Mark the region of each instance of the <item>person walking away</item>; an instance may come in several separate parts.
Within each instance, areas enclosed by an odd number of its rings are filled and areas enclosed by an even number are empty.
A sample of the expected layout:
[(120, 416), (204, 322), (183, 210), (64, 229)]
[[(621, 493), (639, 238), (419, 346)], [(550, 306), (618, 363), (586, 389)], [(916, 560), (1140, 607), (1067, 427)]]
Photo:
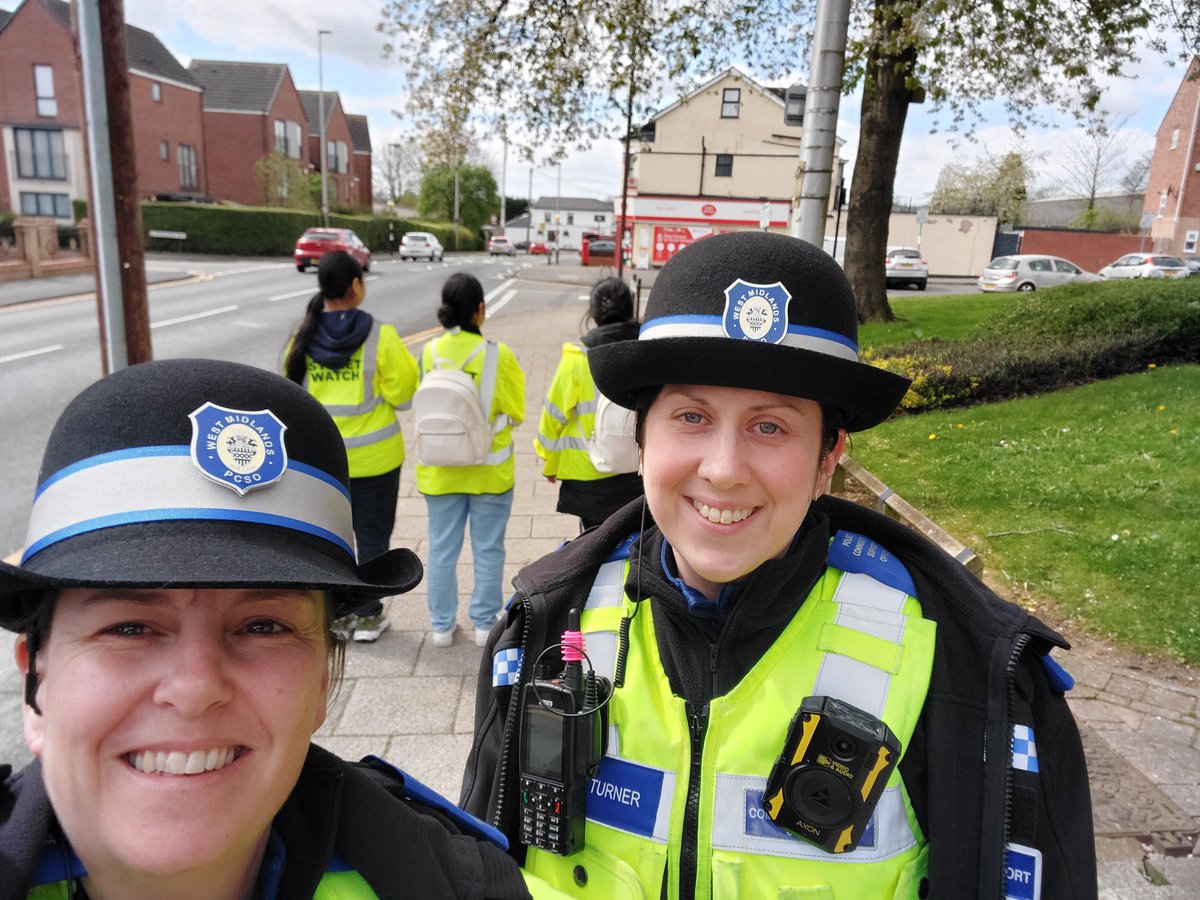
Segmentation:
[[(443, 285), (437, 316), (446, 331), (423, 347), (420, 364), (423, 382), (414, 406), (418, 439), (417, 487), (427, 503), (429, 532), (428, 597), (433, 646), (444, 647), (452, 644), (458, 606), (457, 563), (469, 522), (474, 578), (468, 609), (478, 646), (483, 646), (502, 606), (505, 532), (512, 506), (515, 471), (512, 429), (525, 419), (526, 377), (510, 348), (502, 343), (485, 341), (481, 331), (486, 316), (484, 292), (480, 281), (467, 273), (451, 275)], [(483, 443), (484, 459), (470, 464), (439, 464), (440, 455), (422, 456), (421, 394), (431, 383), (430, 372), (444, 368), (469, 374), (480, 397), (492, 397), (481, 412), (491, 433)]]
[[(841, 267), (818, 247), (781, 234), (740, 232), (711, 236), (678, 252), (657, 275), (638, 340), (612, 343), (588, 351), (597, 389), (636, 414), (646, 496), (520, 572), (503, 622), (491, 632), (477, 681), (476, 729), (459, 803), (505, 831), (537, 897), (543, 881), (573, 897), (699, 899), (795, 897), (925, 900), (1013, 897), (1095, 900), (1097, 887), (1090, 795), (1081, 738), (1063, 693), (1071, 682), (1050, 654), (1067, 642), (1025, 610), (1003, 601), (925, 536), (865, 507), (826, 495), (848, 434), (878, 425), (899, 405), (909, 381), (858, 360), (856, 302)], [(583, 658), (616, 689), (587, 686)]]
[[(632, 414), (598, 394), (587, 361), (587, 353), (593, 348), (617, 341), (637, 339), (639, 326), (634, 316), (632, 291), (622, 279), (611, 277), (600, 280), (591, 289), (585, 320), (595, 323), (578, 342), (566, 343), (542, 409), (534, 448), (543, 461), (543, 474), (551, 483), (559, 483), (558, 511), (580, 517), (582, 530), (598, 525), (619, 508), (642, 494), (642, 480), (637, 471), (637, 449), (630, 426), (627, 434), (606, 427), (609, 422), (632, 424)], [(628, 453), (625, 464), (618, 459)], [(602, 413), (605, 425), (598, 425)]]
[[(357, 558), (363, 563), (387, 551), (394, 524), (405, 445), (395, 410), (407, 407), (419, 383), (417, 362), (392, 325), (380, 322), (360, 308), (367, 294), (361, 265), (345, 251), (332, 251), (322, 256), (317, 272), (319, 291), (311, 299), (285, 353), (284, 375), (307, 389), (329, 411), (345, 441), (350, 470), (353, 520)], [(335, 629), (359, 642), (374, 642), (390, 625), (380, 599), (375, 599), (356, 614), (339, 619)]]

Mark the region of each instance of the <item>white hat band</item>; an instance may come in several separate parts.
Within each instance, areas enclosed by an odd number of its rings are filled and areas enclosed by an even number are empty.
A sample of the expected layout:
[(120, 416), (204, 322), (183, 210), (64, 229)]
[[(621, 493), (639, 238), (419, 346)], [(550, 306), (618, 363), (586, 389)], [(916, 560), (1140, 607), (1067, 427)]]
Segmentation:
[(73, 463), (42, 484), (34, 501), (22, 563), (49, 546), (76, 535), (113, 526), (171, 520), (198, 520), (254, 523), (290, 529), (326, 539), (354, 558), (351, 505), (348, 491), (335, 477), (291, 459), (283, 476), (276, 482), (242, 496), (202, 475), (193, 462), (188, 445), (138, 448), (99, 455)]
[[(749, 340), (745, 338), (734, 338), (728, 334), (720, 316), (698, 315), (680, 315), (655, 318), (644, 323), (639, 334), (639, 340), (686, 337), (723, 338), (733, 340)], [(779, 345), (812, 351), (858, 363), (858, 352), (856, 344), (844, 336), (831, 331), (789, 324)]]

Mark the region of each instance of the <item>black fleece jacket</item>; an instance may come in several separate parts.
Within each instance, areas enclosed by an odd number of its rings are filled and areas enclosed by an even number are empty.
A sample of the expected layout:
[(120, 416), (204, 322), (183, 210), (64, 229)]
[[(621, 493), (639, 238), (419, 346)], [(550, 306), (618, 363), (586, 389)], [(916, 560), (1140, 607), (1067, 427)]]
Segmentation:
[[(442, 898), (446, 900), (519, 900), (530, 897), (518, 869), (496, 844), (467, 833), (450, 818), (427, 804), (403, 796), (403, 779), (394, 770), (379, 764), (345, 762), (315, 745), (310, 748), (299, 782), (274, 820), (274, 828), (286, 847), (286, 864), (277, 897), (286, 900), (311, 897), (335, 852), (361, 874), (380, 898)], [(55, 825), (38, 760), (15, 775), (0, 781), (0, 900), (25, 900), (35, 867)]]
[[(930, 845), (929, 897), (951, 899), (1003, 897), (1006, 842), (1035, 847), (1043, 856), (1042, 896), (1063, 900), (1097, 896), (1090, 796), (1081, 741), (1063, 695), (1053, 688), (1041, 661), (1051, 648), (1068, 646), (1059, 635), (1019, 608), (1002, 600), (922, 535), (868, 509), (833, 498), (821, 498), (814, 505), (786, 557), (765, 563), (741, 583), (733, 608), (718, 627), (697, 621), (660, 565), (661, 535), (648, 519), (641, 554), (634, 545), (627, 590), (648, 597), (653, 608), (660, 656), (675, 694), (698, 704), (729, 691), (770, 647), (824, 571), (828, 540), (838, 529), (861, 533), (879, 543), (908, 567), (925, 617), (938, 623), (932, 679), (917, 728), (900, 765), (917, 816)], [(511, 687), (492, 688), (490, 663), (496, 650), (521, 646), (531, 661), (566, 628), (568, 608), (582, 607), (597, 569), (620, 541), (639, 530), (642, 503), (637, 500), (600, 526), (522, 570), (514, 581), (517, 593), (507, 610), (504, 629), (493, 631), (477, 682), (476, 729), (459, 805), (508, 833), (517, 861), (524, 859), (516, 828), (516, 701), (520, 693)], [(1016, 722), (1034, 727), (1040, 765), (1038, 775), (1008, 769), (1012, 728)]]

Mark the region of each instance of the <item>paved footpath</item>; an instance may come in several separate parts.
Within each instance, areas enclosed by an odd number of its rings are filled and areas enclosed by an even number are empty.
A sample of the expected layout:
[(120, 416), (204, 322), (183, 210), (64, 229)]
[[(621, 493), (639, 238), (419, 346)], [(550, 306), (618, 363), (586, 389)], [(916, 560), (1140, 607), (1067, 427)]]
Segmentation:
[[(1177, 900), (1200, 897), (1200, 672), (1143, 661), (1109, 646), (1076, 637), (1076, 650), (1059, 657), (1078, 681), (1070, 702), (1083, 730), (1093, 791), (1100, 863), (1100, 896), (1106, 900)], [(463, 605), (454, 644), (445, 650), (431, 646), (423, 586), (387, 602), (392, 627), (375, 645), (352, 644), (347, 651), (346, 676), (316, 741), (348, 759), (372, 753), (388, 758), (452, 798), (456, 798), (472, 732), (474, 685), (480, 658)], [(576, 519), (555, 513), (557, 488), (543, 479), (531, 445), (539, 407), (560, 355), (561, 342), (576, 338), (584, 300), (578, 306), (526, 316), (499, 315), (485, 326), (487, 337), (510, 344), (528, 377), (527, 421), (516, 431), (517, 479), (512, 517), (507, 530), (506, 578), (576, 533)], [(413, 464), (404, 466), (393, 546), (408, 546), (423, 558), (427, 555), (425, 504), (413, 485)], [(27, 757), (19, 736), (20, 685), (7, 666), (0, 667), (0, 759), (21, 761)], [(539, 281), (578, 286), (581, 297), (599, 272), (567, 265), (524, 270), (519, 288), (536, 291)], [(468, 541), (459, 568), (460, 593), (472, 584)], [(406, 433), (412, 434), (408, 414), (401, 418)]]

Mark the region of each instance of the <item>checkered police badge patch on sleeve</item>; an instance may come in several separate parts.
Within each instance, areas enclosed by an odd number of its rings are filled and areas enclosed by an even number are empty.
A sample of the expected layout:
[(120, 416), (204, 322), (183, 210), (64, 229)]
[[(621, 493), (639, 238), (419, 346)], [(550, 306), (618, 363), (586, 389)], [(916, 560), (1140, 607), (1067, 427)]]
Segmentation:
[(1012, 750), (1012, 768), (1016, 770), (1037, 773), (1039, 770), (1037, 752), (1033, 730), (1029, 725), (1015, 724), (1013, 729)]
[(520, 670), (523, 657), (523, 652), (521, 648), (507, 648), (497, 650), (493, 657), (492, 678), (493, 687), (512, 686), (518, 683)]
[(269, 410), (249, 411), (230, 409), (208, 402), (188, 415), (192, 422), (191, 458), (196, 467), (208, 478), (243, 496), (248, 492), (277, 482), (288, 468), (288, 461), (283, 436), (288, 427)]

